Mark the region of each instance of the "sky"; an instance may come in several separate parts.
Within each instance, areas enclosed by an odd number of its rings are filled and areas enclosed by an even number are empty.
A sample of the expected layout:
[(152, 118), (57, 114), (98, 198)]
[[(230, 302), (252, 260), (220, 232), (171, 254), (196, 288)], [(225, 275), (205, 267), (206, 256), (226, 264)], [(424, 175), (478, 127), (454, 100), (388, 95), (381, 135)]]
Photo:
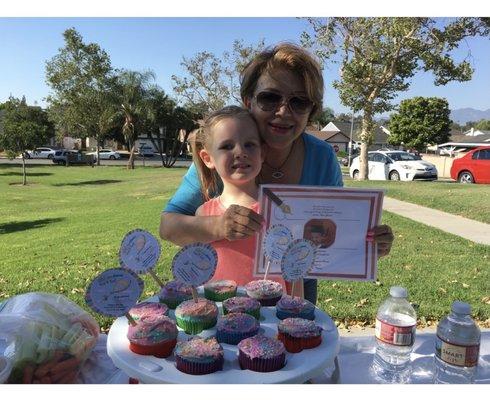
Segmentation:
[[(114, 17), (97, 18), (61, 17), (56, 18), (40, 17), (0, 17), (0, 102), (5, 101), (11, 95), (18, 97), (25, 95), (29, 104), (36, 102), (42, 106), (46, 105), (44, 99), (49, 93), (49, 88), (45, 82), (45, 63), (55, 55), (64, 44), (62, 34), (64, 30), (73, 27), (82, 35), (85, 42), (97, 42), (110, 56), (113, 67), (143, 71), (149, 69), (155, 71), (157, 84), (173, 97), (171, 75), (183, 76), (184, 71), (180, 64), (182, 57), (192, 57), (198, 52), (206, 50), (220, 57), (224, 51), (231, 50), (234, 39), (243, 39), (245, 44), (254, 44), (263, 38), (267, 46), (282, 41), (299, 43), (301, 33), (309, 27), (306, 20), (293, 17), (247, 17), (234, 18), (188, 17), (132, 18)], [(433, 96), (447, 98), (450, 109), (470, 107), (481, 110), (490, 109), (490, 97), (487, 92), (490, 85), (490, 38), (470, 38), (463, 42), (455, 53), (456, 59), (461, 60), (471, 52), (470, 61), (475, 70), (472, 80), (464, 83), (452, 82), (444, 86), (435, 87), (431, 73), (419, 73), (412, 78), (412, 84), (409, 90), (400, 94), (393, 103), (398, 104), (400, 100), (417, 96)], [(329, 65), (324, 69), (325, 89), (324, 105), (330, 107), (337, 113), (351, 111), (340, 103), (337, 93), (331, 83), (338, 78), (338, 65)]]

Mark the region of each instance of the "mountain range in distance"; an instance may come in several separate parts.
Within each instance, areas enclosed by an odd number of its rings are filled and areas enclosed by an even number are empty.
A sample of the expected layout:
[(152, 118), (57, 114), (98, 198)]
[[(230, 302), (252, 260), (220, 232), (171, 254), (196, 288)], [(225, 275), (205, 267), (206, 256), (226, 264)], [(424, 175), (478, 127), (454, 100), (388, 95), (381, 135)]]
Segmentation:
[(450, 117), (453, 121), (463, 125), (470, 121), (477, 122), (483, 119), (486, 120), (490, 120), (490, 109), (484, 110), (484, 111), (471, 108), (463, 108), (459, 109), (451, 110)]

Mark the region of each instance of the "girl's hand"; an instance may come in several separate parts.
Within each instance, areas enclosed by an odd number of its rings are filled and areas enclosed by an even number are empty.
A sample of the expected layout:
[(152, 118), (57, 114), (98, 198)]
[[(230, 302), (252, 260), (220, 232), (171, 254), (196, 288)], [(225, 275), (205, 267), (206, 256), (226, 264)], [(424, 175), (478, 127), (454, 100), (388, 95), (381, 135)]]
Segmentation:
[(373, 240), (377, 243), (378, 253), (378, 258), (388, 255), (391, 249), (394, 238), (391, 227), (387, 225), (380, 225), (373, 228), (368, 234), (367, 240)]
[(261, 215), (248, 208), (237, 205), (230, 205), (220, 219), (220, 236), (231, 241), (242, 239), (252, 236), (262, 228), (263, 218)]

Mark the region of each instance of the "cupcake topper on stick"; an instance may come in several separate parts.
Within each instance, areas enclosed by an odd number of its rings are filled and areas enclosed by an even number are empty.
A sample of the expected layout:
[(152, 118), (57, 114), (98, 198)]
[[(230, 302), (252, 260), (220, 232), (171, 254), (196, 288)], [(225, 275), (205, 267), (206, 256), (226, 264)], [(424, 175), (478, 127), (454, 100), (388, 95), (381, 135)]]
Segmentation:
[(136, 323), (128, 312), (137, 302), (142, 293), (144, 285), (142, 280), (132, 271), (120, 268), (112, 268), (104, 271), (93, 279), (86, 290), (85, 299), (88, 306), (96, 312), (111, 317), (119, 317), (125, 314), (131, 324), (135, 325)]
[(281, 260), (281, 269), (283, 277), (286, 281), (293, 282), (292, 293), (294, 295), (294, 290), (295, 282), (304, 278), (311, 269), (315, 260), (317, 248), (313, 242), (305, 239), (298, 239), (291, 242), (287, 248)]
[(164, 284), (157, 276), (153, 270), (160, 256), (161, 251), (161, 247), (159, 242), (152, 234), (147, 231), (139, 229), (135, 229), (126, 234), (121, 243), (119, 254), (120, 267), (133, 271), (137, 274), (146, 273), (150, 274), (160, 287), (164, 287)]
[(288, 245), (289, 245), (293, 238), (291, 232), (287, 227), (283, 225), (278, 224), (270, 227), (266, 232), (263, 239), (263, 247), (267, 262), (264, 277), (265, 281), (270, 267), (271, 260), (274, 261), (280, 262)]
[(195, 243), (183, 247), (174, 257), (172, 263), (172, 272), (175, 279), (193, 288), (193, 297), (195, 302), (197, 302), (197, 294), (196, 287), (204, 284), (212, 278), (215, 272), (218, 260), (216, 250), (208, 244), (200, 243)]

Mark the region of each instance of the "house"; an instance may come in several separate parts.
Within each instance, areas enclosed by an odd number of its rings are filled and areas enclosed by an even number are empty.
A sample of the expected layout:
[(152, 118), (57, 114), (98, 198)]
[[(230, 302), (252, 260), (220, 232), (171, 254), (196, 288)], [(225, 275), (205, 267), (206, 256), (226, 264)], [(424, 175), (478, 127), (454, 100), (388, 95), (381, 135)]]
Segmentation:
[[(473, 148), (488, 145), (490, 144), (490, 131), (477, 131), (479, 132), (483, 132), (476, 135), (468, 135), (466, 131), (464, 134), (452, 134), (449, 141), (445, 143), (437, 145), (437, 150), (440, 155), (446, 155), (453, 156), (458, 153), (465, 152)], [(473, 130), (467, 131), (469, 132)]]
[[(339, 121), (332, 121), (320, 130), (318, 130), (314, 127), (308, 126), (306, 129), (307, 132), (320, 139), (326, 141), (332, 145), (336, 151), (343, 151), (348, 152), (351, 130), (351, 122)], [(374, 134), (374, 139), (373, 144), (369, 146), (368, 150), (376, 150), (387, 146), (387, 140), (390, 133), (388, 129), (382, 126), (376, 126)], [(361, 125), (359, 122), (355, 122), (352, 126), (352, 135), (353, 147), (356, 148), (361, 145), (360, 135), (361, 129)]]

